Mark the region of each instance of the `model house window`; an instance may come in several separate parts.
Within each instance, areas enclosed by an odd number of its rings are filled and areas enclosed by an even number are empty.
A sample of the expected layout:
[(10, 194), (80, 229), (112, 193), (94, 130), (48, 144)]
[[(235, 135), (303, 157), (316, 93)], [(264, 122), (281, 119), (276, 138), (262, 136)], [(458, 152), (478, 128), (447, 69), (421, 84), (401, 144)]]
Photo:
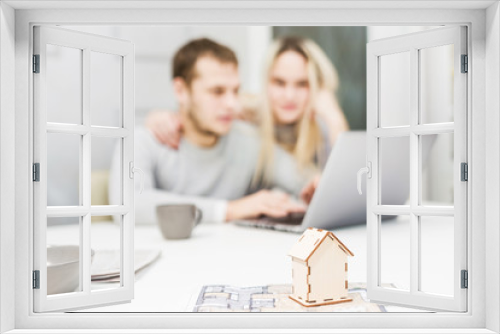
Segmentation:
[[(33, 64), (34, 80), (35, 133), (34, 168), (34, 272), (34, 312), (66, 310), (127, 301), (133, 297), (133, 230), (134, 226), (133, 181), (133, 135), (134, 131), (133, 96), (133, 66), (134, 62), (133, 45), (129, 42), (56, 28), (35, 27)], [(93, 233), (90, 221), (96, 221), (105, 216), (114, 216), (118, 226), (117, 233), (105, 236), (118, 250), (115, 266), (119, 274), (117, 284), (98, 290), (91, 288), (91, 265), (94, 255), (91, 249), (93, 239), (102, 237)], [(120, 156), (121, 179), (113, 185), (119, 196), (115, 203), (102, 202), (96, 196), (102, 175), (95, 148), (101, 146), (115, 148), (116, 154)], [(68, 225), (67, 233), (55, 237), (50, 234), (50, 226), (59, 224)], [(95, 86), (96, 81), (106, 81), (105, 90), (96, 91)], [(76, 246), (60, 246), (71, 244)]]

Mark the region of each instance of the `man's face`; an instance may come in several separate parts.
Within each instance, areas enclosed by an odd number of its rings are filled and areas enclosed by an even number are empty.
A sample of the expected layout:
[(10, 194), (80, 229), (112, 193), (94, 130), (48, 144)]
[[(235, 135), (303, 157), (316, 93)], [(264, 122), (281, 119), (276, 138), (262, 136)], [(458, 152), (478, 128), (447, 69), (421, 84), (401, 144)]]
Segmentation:
[(220, 136), (228, 133), (238, 106), (238, 92), (240, 84), (237, 65), (229, 63), (223, 63), (212, 57), (206, 56), (198, 59), (195, 66), (195, 76), (187, 90), (184, 96), (185, 110), (189, 113), (189, 117), (199, 132)]

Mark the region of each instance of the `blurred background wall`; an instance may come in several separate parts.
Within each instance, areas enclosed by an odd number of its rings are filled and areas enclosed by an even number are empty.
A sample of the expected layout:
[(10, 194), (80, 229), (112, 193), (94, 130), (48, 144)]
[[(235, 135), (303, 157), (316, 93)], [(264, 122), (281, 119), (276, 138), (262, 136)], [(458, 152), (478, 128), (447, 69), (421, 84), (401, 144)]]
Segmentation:
[(171, 85), (171, 60), (176, 50), (189, 40), (200, 37), (208, 37), (228, 46), (235, 51), (240, 62), (240, 71), (242, 82), (241, 92), (257, 94), (261, 92), (265, 51), (274, 37), (294, 35), (310, 38), (320, 45), (337, 69), (341, 83), (338, 95), (341, 104), (352, 129), (366, 129), (366, 47), (368, 31), (367, 27), (325, 27), (281, 26), (277, 27), (267, 26), (112, 26), (63, 26), (67, 28), (131, 41), (135, 44), (136, 68), (136, 123), (141, 125), (148, 111), (155, 108), (163, 108), (175, 110), (176, 106)]

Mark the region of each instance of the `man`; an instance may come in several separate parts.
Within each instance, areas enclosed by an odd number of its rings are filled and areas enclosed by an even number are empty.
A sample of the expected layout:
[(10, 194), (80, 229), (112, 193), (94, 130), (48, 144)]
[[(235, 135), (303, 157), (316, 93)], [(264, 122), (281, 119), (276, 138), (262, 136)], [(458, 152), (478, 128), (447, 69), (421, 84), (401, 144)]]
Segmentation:
[[(251, 194), (260, 150), (260, 142), (257, 130), (245, 123), (233, 120), (238, 104), (239, 79), (237, 58), (230, 49), (207, 39), (200, 39), (189, 42), (176, 52), (173, 62), (173, 85), (175, 94), (179, 104), (179, 113), (183, 126), (183, 133), (178, 149), (173, 149), (160, 144), (147, 129), (136, 130), (135, 145), (135, 165), (145, 172), (143, 194), (136, 197), (136, 222), (141, 223), (151, 223), (155, 221), (155, 209), (157, 205), (165, 204), (192, 203), (202, 209), (204, 221), (225, 221), (255, 217), (266, 215), (277, 217), (284, 216), (291, 212), (303, 211), (305, 207), (290, 200), (289, 196), (281, 193), (264, 190)], [(294, 159), (281, 149), (276, 149), (273, 178), (270, 186), (278, 187), (290, 194), (299, 195), (307, 180), (306, 176), (298, 170)], [(112, 167), (110, 187), (110, 198), (116, 198), (113, 185), (119, 174), (117, 169)], [(309, 194), (313, 187), (309, 186)]]

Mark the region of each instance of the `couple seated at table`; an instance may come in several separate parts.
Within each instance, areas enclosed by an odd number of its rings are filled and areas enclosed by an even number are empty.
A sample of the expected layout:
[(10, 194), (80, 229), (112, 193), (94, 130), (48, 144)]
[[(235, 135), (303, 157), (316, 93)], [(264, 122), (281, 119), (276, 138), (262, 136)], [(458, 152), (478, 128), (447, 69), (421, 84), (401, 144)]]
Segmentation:
[[(179, 139), (176, 145), (163, 145), (151, 129), (141, 128), (135, 132), (135, 166), (144, 171), (144, 192), (135, 199), (137, 224), (156, 222), (155, 214), (157, 205), (191, 203), (201, 209), (204, 221), (226, 221), (253, 218), (263, 215), (282, 217), (290, 213), (304, 211), (314, 192), (318, 179), (317, 169), (300, 164), (294, 156), (281, 146), (265, 140), (258, 128), (246, 122), (234, 119), (240, 108), (238, 62), (234, 52), (228, 48), (208, 39), (198, 39), (188, 43), (178, 50), (173, 59), (173, 86), (179, 109), (174, 119), (179, 123)], [(119, 194), (115, 191), (120, 172), (118, 167), (119, 155), (117, 151), (111, 170), (109, 199), (117, 198)], [(301, 198), (305, 204), (293, 199)], [(277, 188), (282, 191), (268, 191)], [(158, 123), (166, 123), (160, 118)]]

